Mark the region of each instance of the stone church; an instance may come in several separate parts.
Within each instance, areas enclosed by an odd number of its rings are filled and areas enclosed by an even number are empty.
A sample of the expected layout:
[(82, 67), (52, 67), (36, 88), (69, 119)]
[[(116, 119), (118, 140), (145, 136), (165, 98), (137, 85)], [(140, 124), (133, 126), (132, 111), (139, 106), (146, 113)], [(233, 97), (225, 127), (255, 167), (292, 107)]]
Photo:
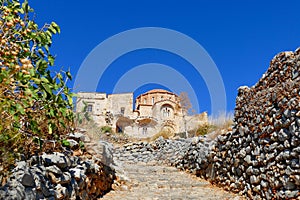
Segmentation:
[(99, 127), (104, 126), (110, 126), (117, 132), (123, 132), (129, 135), (144, 135), (150, 136), (162, 131), (168, 131), (175, 133), (185, 132), (187, 130), (191, 130), (203, 123), (207, 123), (207, 114), (205, 113), (194, 115), (188, 115), (180, 105), (180, 98), (175, 94), (166, 90), (158, 89), (154, 89), (142, 94), (135, 99), (134, 100), (133, 93), (112, 94), (80, 92), (77, 94), (76, 109), (77, 112), (82, 112), (85, 107), (85, 111), (90, 113), (94, 121)]

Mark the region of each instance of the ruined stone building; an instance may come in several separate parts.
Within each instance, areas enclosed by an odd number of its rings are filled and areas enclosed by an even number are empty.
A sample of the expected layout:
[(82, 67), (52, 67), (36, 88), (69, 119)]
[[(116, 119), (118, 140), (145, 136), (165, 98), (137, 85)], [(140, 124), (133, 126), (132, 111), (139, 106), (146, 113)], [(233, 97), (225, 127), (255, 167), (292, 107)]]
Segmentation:
[(205, 113), (189, 116), (181, 107), (179, 98), (175, 93), (160, 89), (155, 89), (142, 94), (135, 99), (134, 100), (133, 93), (114, 94), (81, 92), (77, 94), (76, 111), (81, 113), (85, 107), (85, 111), (90, 113), (94, 121), (99, 127), (104, 126), (110, 126), (117, 132), (123, 132), (132, 135), (152, 135), (162, 131), (169, 131), (173, 133), (185, 132), (185, 130), (190, 130), (207, 121), (207, 114)]

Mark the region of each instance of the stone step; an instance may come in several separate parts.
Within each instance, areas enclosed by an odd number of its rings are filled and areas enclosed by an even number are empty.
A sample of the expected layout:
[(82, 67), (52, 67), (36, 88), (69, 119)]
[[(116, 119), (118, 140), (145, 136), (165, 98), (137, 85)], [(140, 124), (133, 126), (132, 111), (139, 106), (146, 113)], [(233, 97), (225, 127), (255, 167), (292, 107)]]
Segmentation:
[(130, 181), (127, 185), (123, 185), (117, 190), (110, 192), (103, 197), (104, 200), (118, 200), (122, 199), (127, 200), (136, 200), (173, 199), (185, 199), (189, 200), (202, 199), (214, 200), (231, 199), (239, 200), (243, 198), (234, 194), (224, 191), (221, 189), (213, 186), (208, 182), (172, 167), (154, 165), (143, 163), (138, 163), (132, 164), (124, 162), (122, 164), (124, 170)]

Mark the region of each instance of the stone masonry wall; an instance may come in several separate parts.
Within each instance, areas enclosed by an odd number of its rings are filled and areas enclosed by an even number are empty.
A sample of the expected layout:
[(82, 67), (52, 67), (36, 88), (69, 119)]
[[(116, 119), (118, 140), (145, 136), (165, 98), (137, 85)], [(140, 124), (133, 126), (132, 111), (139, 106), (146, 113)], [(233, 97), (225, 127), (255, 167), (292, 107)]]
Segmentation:
[(228, 188), (228, 189), (238, 191), (246, 195), (252, 199), (272, 199), (299, 198), (300, 190), (300, 164), (299, 166), (300, 141), (300, 48), (293, 52), (286, 52), (278, 54), (272, 61), (268, 70), (259, 81), (256, 85), (250, 88), (246, 87), (241, 87), (236, 101), (235, 116), (235, 124), (232, 131), (219, 138), (210, 157), (214, 165), (215, 175), (214, 182)]
[[(115, 171), (111, 168), (112, 164), (112, 148), (110, 152), (110, 145), (103, 142), (96, 145), (89, 145), (91, 150), (88, 151), (92, 153), (88, 158), (85, 156), (79, 157), (70, 155), (71, 152), (66, 152), (62, 153), (56, 152), (49, 154), (45, 154), (38, 156), (33, 156), (30, 160), (17, 162), (16, 166), (13, 170), (12, 173), (7, 182), (3, 187), (0, 187), (0, 199), (11, 200), (15, 199), (18, 200), (47, 199), (51, 200), (68, 199), (72, 200), (79, 199), (87, 200), (90, 199), (95, 199), (100, 197), (111, 189), (115, 179)], [(72, 144), (76, 144), (76, 138), (81, 139), (86, 137), (79, 133), (69, 135), (75, 139), (75, 140), (71, 139)], [(87, 141), (85, 144), (88, 145)]]

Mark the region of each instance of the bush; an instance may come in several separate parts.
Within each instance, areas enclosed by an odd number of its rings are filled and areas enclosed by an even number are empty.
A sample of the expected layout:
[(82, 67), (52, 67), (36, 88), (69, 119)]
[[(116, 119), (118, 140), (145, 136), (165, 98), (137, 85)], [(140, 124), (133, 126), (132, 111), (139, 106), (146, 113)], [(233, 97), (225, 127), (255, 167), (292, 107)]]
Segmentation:
[(206, 123), (201, 125), (197, 128), (196, 132), (196, 136), (202, 136), (207, 134), (214, 130), (216, 128), (215, 126), (211, 124)]
[(102, 133), (112, 133), (112, 128), (109, 126), (102, 126), (100, 129)]
[(49, 50), (52, 43), (52, 35), (60, 32), (60, 28), (56, 23), (46, 24), (41, 28), (30, 18), (32, 10), (28, 4), (27, 0), (21, 5), (18, 0), (0, 0), (0, 69), (0, 111), (1, 115), (0, 124), (0, 162), (3, 168), (0, 173), (4, 174), (8, 172), (16, 157), (17, 159), (22, 153), (26, 158), (40, 150), (44, 147), (42, 141), (58, 139), (63, 135), (71, 130), (73, 125), (72, 98), (72, 94), (66, 84), (67, 80), (71, 78), (70, 72), (51, 72), (48, 68), (54, 65), (55, 58), (51, 54)]

